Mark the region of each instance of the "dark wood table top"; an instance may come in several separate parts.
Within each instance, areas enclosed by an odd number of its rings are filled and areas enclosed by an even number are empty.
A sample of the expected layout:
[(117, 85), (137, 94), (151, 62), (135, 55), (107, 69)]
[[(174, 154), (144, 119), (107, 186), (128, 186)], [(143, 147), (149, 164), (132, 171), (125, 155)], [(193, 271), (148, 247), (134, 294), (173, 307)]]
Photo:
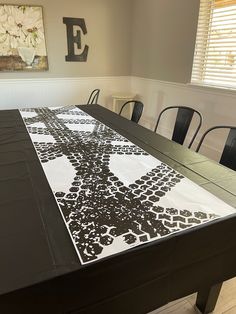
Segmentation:
[[(143, 313), (174, 299), (235, 276), (236, 272), (236, 214), (167, 238), (150, 243), (85, 266), (81, 266), (52, 193), (24, 124), (17, 110), (0, 110), (0, 248), (1, 252), (0, 265), (0, 295), (6, 300), (17, 292), (24, 295), (32, 287), (44, 287), (45, 291), (57, 291), (57, 301), (68, 292), (72, 296), (80, 296), (79, 304), (71, 297), (65, 298), (62, 307), (52, 313), (105, 313), (102, 304), (106, 301), (108, 306), (115, 306), (113, 313)], [(235, 172), (220, 165), (206, 157), (177, 144), (98, 105), (78, 106), (83, 110), (110, 127), (193, 181), (223, 200), (231, 206), (236, 207), (236, 176)], [(125, 312), (124, 307), (125, 302), (134, 306), (129, 312)], [(141, 299), (135, 306), (133, 299)], [(225, 270), (219, 274), (219, 266)], [(161, 297), (156, 301), (156, 293)], [(29, 313), (23, 310), (16, 313)], [(77, 307), (81, 310), (73, 312)]]

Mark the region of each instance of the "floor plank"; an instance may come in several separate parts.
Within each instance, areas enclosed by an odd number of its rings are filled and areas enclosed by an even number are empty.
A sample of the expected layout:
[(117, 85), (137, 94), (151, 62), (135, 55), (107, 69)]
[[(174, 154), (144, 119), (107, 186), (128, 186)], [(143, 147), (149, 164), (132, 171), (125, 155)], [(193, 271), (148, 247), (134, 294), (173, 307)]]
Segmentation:
[[(236, 314), (236, 278), (226, 281), (223, 285), (215, 310), (212, 314)], [(194, 307), (196, 299), (196, 294), (194, 294), (184, 298), (174, 301), (156, 310), (147, 314), (197, 314), (200, 312)]]
[(150, 313), (151, 314), (188, 314), (195, 314), (197, 313), (191, 303), (189, 303), (186, 299), (179, 302), (169, 306), (170, 307), (163, 307), (157, 310)]
[(224, 312), (222, 313), (225, 314), (235, 314), (236, 312), (236, 306), (232, 308), (231, 309)]

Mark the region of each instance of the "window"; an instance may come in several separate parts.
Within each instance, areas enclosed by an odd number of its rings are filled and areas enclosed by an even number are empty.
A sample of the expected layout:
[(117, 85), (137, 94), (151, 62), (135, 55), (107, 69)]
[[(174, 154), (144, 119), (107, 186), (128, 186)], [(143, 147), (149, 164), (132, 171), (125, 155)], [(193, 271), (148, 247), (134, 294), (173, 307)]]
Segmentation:
[(230, 87), (236, 88), (236, 0), (200, 0), (200, 8), (197, 35), (191, 82), (195, 84), (206, 85), (211, 85), (221, 87)]

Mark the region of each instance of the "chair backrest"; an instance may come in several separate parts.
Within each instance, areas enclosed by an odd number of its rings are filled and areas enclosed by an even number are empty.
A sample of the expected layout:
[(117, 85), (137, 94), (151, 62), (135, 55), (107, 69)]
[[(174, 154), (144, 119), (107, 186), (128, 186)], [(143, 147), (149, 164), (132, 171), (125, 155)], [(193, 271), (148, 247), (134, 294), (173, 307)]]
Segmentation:
[(236, 127), (232, 126), (214, 126), (206, 131), (202, 136), (196, 150), (198, 152), (207, 134), (212, 131), (216, 129), (229, 129), (229, 133), (225, 143), (223, 151), (219, 162), (223, 165), (236, 171)]
[(199, 117), (199, 121), (197, 125), (196, 129), (188, 146), (189, 149), (192, 146), (193, 142), (197, 135), (202, 124), (202, 116), (200, 112), (192, 108), (184, 106), (169, 106), (171, 107), (167, 107), (160, 112), (154, 131), (155, 133), (157, 129), (163, 113), (168, 110), (177, 109), (178, 109), (176, 119), (174, 126), (172, 137), (172, 140), (182, 145), (183, 144), (190, 126), (194, 113)]
[(98, 103), (98, 99), (100, 91), (100, 89), (96, 89), (92, 91), (87, 102), (87, 105), (92, 104), (96, 104)]
[(132, 100), (130, 101), (126, 101), (128, 102), (124, 103), (120, 110), (119, 114), (120, 116), (125, 106), (127, 106), (129, 104), (134, 103), (131, 119), (131, 121), (136, 122), (134, 123), (138, 123), (141, 117), (143, 110), (144, 105), (143, 104), (142, 102), (136, 100)]

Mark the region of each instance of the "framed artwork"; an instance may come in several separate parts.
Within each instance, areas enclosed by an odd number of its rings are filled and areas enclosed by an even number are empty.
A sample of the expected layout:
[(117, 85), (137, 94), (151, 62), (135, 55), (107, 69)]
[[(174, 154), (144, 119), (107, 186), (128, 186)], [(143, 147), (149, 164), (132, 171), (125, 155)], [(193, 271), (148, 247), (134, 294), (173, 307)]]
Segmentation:
[(1, 4), (0, 7), (0, 71), (43, 71), (48, 69), (48, 61), (46, 47), (43, 19), (43, 10), (41, 6), (21, 5), (15, 5)]

